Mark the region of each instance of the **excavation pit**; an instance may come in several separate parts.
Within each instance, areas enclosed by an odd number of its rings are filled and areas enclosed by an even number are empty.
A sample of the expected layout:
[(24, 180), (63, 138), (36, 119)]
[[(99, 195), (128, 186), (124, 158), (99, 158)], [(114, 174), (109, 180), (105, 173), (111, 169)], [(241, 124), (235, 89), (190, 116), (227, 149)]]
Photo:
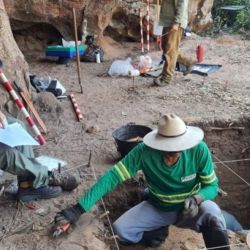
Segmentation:
[[(203, 123), (195, 124), (202, 128), (205, 132), (205, 139), (212, 153), (215, 166), (216, 173), (220, 181), (220, 189), (224, 192), (215, 199), (221, 208), (233, 214), (245, 229), (250, 229), (250, 184), (250, 175), (249, 171), (250, 159), (250, 123), (249, 119), (243, 119), (240, 121), (232, 123), (233, 122), (218, 121), (210, 123)], [(108, 210), (110, 211), (110, 215), (111, 221), (115, 221), (118, 217), (130, 208), (139, 203), (142, 199), (142, 195), (144, 188), (137, 179), (123, 184), (106, 196), (104, 200)], [(126, 247), (126, 249), (136, 249), (132, 247)], [(141, 250), (145, 248), (137, 248)]]

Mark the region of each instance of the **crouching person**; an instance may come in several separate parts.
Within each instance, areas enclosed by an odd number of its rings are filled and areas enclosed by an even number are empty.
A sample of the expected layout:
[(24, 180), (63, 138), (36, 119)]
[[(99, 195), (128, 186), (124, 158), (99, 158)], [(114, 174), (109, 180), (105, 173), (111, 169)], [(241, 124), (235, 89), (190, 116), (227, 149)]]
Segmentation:
[[(13, 148), (5, 144), (0, 142), (0, 169), (7, 172), (17, 176), (18, 183), (18, 187), (17, 198), (24, 202), (41, 199), (47, 199), (56, 197), (61, 194), (62, 190), (66, 190), (70, 191), (74, 189), (78, 186), (79, 182), (75, 176), (67, 174), (64, 175), (59, 173), (53, 172), (48, 171), (47, 166), (42, 165), (35, 159), (32, 147), (30, 146), (19, 146)], [(20, 123), (23, 127), (25, 127), (22, 122), (13, 118), (7, 117), (0, 111), (0, 134), (1, 130), (5, 129), (6, 125), (11, 123), (16, 122)]]
[(218, 247), (224, 250), (228, 250), (229, 241), (223, 216), (219, 206), (212, 200), (217, 196), (218, 184), (218, 180), (215, 173), (210, 152), (206, 144), (203, 140), (204, 133), (200, 128), (192, 126), (188, 126), (177, 116), (173, 114), (169, 114), (162, 117), (160, 121), (157, 129), (149, 133), (144, 137), (143, 142), (138, 145), (131, 151), (120, 161), (105, 173), (74, 206), (65, 209), (57, 213), (55, 217), (55, 225), (63, 225), (67, 223), (75, 224), (82, 213), (88, 212), (91, 208), (100, 198), (113, 189), (122, 182), (130, 178), (135, 176), (138, 170), (142, 170), (145, 176), (148, 186), (148, 198), (126, 212), (117, 219), (113, 224), (113, 228), (115, 232), (119, 237), (121, 244), (129, 245), (140, 243), (144, 243), (152, 247), (157, 247), (164, 241), (168, 235), (168, 225), (175, 225), (186, 228), (190, 228), (202, 233), (206, 247), (209, 248)]

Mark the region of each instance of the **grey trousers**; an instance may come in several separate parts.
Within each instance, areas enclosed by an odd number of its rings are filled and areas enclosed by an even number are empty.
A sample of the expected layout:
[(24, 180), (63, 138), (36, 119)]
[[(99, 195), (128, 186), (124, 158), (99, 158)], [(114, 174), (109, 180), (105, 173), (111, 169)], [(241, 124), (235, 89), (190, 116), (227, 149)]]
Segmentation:
[[(6, 145), (0, 142), (0, 169), (9, 173), (16, 175), (22, 179), (26, 179), (31, 181), (33, 188), (38, 188), (45, 185), (48, 185), (48, 171), (47, 167), (42, 165), (35, 160), (33, 150), (31, 146), (21, 146), (13, 148)], [(12, 118), (8, 118), (8, 123), (19, 122), (23, 126), (21, 122)]]
[(145, 231), (152, 231), (161, 227), (172, 225), (176, 225), (180, 227), (186, 228), (190, 228), (200, 232), (200, 228), (209, 224), (209, 220), (215, 217), (219, 220), (219, 224), (222, 230), (226, 230), (225, 222), (220, 209), (217, 204), (212, 201), (208, 200), (201, 203), (199, 210), (198, 216), (194, 218), (187, 221), (178, 221), (180, 213), (176, 212), (165, 212), (154, 207), (147, 201), (143, 201), (123, 214), (113, 223), (113, 227), (114, 231), (119, 237), (122, 242), (137, 243), (141, 240)]

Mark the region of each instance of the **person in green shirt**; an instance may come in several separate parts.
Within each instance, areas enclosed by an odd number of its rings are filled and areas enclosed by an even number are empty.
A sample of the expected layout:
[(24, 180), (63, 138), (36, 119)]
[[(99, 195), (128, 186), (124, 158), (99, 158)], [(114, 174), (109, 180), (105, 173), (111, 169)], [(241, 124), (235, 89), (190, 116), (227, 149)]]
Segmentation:
[[(202, 233), (207, 248), (229, 245), (225, 223), (222, 213), (218, 205), (212, 201), (217, 195), (218, 189), (218, 180), (215, 173), (210, 152), (206, 144), (203, 140), (204, 133), (200, 128), (192, 126), (187, 126), (182, 119), (173, 114), (167, 114), (160, 119), (157, 129), (147, 134), (143, 139), (143, 143), (139, 144), (122, 159), (112, 167), (102, 176), (98, 180), (74, 206), (65, 209), (57, 213), (55, 217), (55, 225), (75, 224), (78, 220), (81, 214), (88, 212), (95, 203), (103, 196), (112, 190), (121, 183), (135, 176), (138, 170), (142, 170), (145, 176), (148, 188), (148, 197), (143, 201), (120, 216), (113, 224), (114, 231), (119, 237), (121, 244), (134, 244), (143, 242), (151, 246), (157, 246), (165, 240), (168, 234), (168, 226), (172, 224), (182, 227), (190, 228)], [(223, 247), (219, 249), (230, 249), (227, 247)]]

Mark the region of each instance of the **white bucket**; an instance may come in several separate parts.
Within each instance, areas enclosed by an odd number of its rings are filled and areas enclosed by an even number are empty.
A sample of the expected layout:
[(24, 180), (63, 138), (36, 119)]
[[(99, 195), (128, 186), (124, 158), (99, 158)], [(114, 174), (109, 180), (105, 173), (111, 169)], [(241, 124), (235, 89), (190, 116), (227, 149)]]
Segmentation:
[(164, 26), (159, 25), (159, 21), (157, 19), (155, 22), (154, 20), (153, 27), (153, 34), (157, 36), (161, 36), (162, 35), (163, 27)]

